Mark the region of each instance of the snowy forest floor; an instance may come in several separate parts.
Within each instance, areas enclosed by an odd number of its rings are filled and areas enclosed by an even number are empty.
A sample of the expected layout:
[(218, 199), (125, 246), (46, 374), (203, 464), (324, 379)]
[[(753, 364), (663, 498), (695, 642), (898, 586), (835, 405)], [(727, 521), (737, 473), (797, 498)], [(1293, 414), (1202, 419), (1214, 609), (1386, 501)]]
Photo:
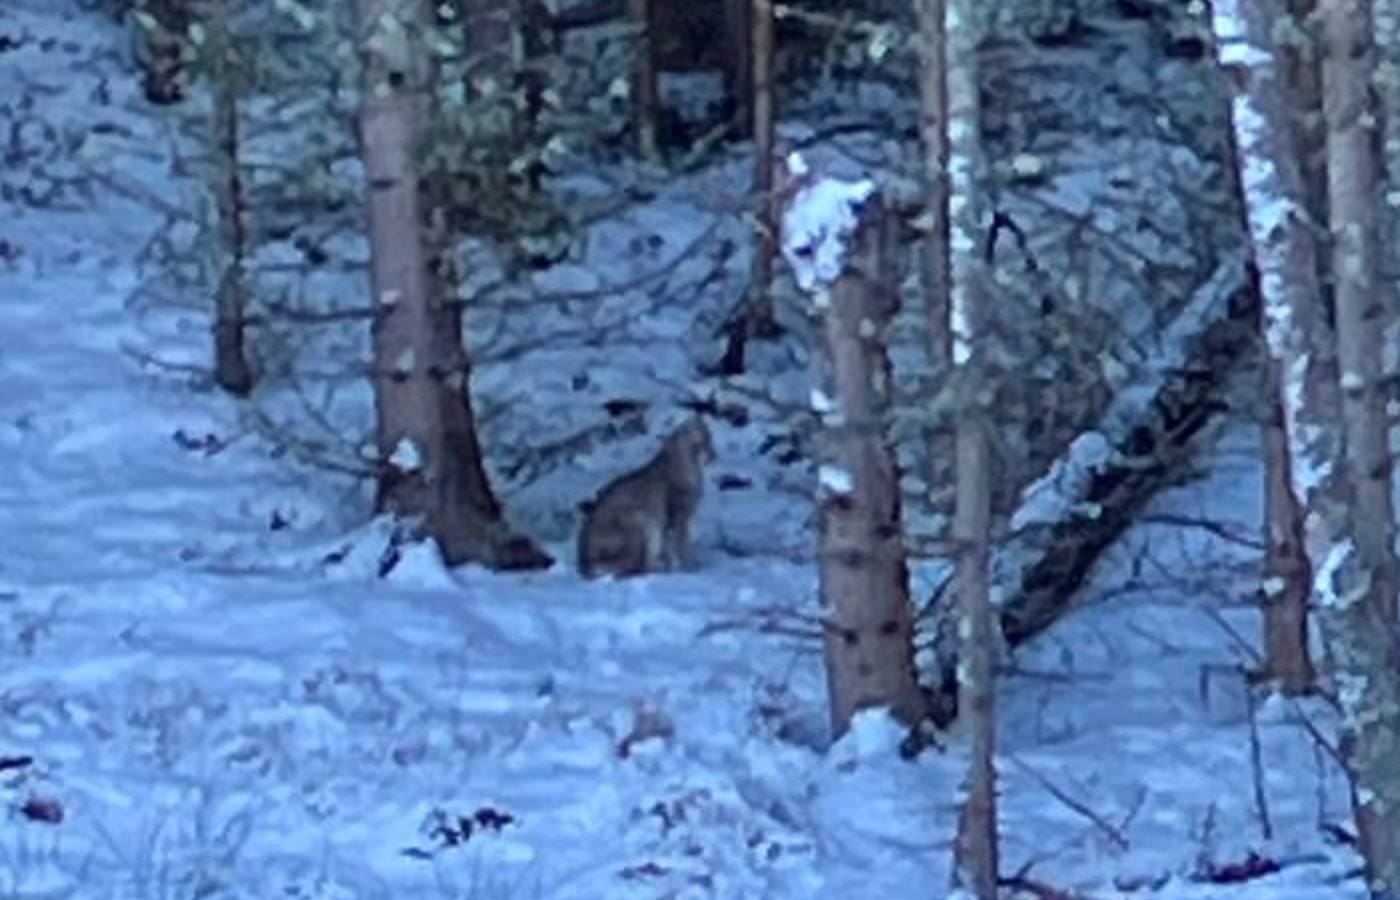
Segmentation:
[[(154, 331), (123, 304), (144, 274), (136, 256), (160, 225), (148, 207), (79, 176), (109, 163), (157, 184), (165, 171), (154, 119), (112, 53), (120, 32), (70, 0), (16, 4), (0, 17), (0, 120), (14, 128), (0, 180), (0, 787), (11, 814), (0, 830), (0, 897), (162, 900), (197, 898), (500, 898), (805, 898), (911, 900), (943, 895), (963, 761), (959, 737), (909, 763), (895, 752), (902, 732), (876, 713), (828, 748), (812, 566), (702, 547), (701, 571), (618, 582), (583, 582), (567, 562), (544, 574), (446, 573), (427, 550), (415, 549), (383, 580), (374, 575), (384, 536), (374, 525), (347, 531), (345, 480), (296, 465), (244, 429), (235, 403), (141, 360), (205, 344), (207, 319)], [(1331, 733), (1320, 707), (1267, 700), (1256, 713), (1271, 839), (1266, 840), (1252, 781), (1248, 701), (1235, 667), (1248, 658), (1228, 629), (1253, 640), (1258, 621), (1247, 607), (1253, 551), (1172, 518), (1220, 518), (1257, 532), (1260, 478), (1250, 433), (1225, 439), (1206, 478), (1164, 496), (1100, 566), (1084, 607), (1020, 654), (1002, 686), (1003, 870), (1094, 897), (1318, 899), (1362, 897), (1353, 853), (1328, 841), (1320, 822), (1347, 823), (1344, 783), (1299, 721), (1305, 713)], [(721, 500), (747, 528), (790, 533), (793, 505), (753, 490)], [(1199, 880), (1204, 871), (1247, 862), (1251, 852), (1286, 863), (1282, 872), (1232, 886)]]

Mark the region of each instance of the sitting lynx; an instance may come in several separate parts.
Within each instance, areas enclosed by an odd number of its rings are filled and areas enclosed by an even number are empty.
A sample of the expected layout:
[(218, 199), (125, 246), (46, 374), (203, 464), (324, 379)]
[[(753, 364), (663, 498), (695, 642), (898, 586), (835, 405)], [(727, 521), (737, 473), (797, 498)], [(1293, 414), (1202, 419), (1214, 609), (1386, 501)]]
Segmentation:
[(622, 576), (687, 568), (694, 564), (688, 526), (703, 496), (703, 465), (715, 457), (710, 431), (697, 415), (669, 434), (659, 452), (644, 466), (609, 483), (594, 500), (581, 504), (583, 518), (578, 539), (578, 568), (585, 577), (607, 574)]

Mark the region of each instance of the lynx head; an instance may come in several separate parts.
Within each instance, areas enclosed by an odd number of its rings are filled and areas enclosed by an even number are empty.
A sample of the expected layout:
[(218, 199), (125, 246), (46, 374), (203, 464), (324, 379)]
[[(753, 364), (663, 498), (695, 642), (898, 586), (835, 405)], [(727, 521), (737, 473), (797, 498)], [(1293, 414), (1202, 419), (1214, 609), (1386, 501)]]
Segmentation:
[(667, 446), (669, 451), (679, 457), (693, 462), (698, 465), (714, 461), (716, 455), (711, 434), (701, 415), (696, 414), (687, 419), (667, 438)]

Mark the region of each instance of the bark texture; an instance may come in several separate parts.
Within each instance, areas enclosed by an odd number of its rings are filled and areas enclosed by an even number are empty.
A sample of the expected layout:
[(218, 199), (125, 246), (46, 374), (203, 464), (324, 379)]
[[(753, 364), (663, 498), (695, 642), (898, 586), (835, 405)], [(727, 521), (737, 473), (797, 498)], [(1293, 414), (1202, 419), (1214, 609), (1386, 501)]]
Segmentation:
[(901, 718), (913, 723), (922, 709), (912, 663), (912, 617), (901, 533), (897, 467), (885, 435), (890, 416), (890, 366), (883, 339), (897, 306), (891, 219), (877, 198), (866, 202), (854, 237), (853, 252), (822, 310), (824, 346), (818, 360), (821, 396), (826, 397), (820, 446), (819, 547), (820, 594), (828, 617), (825, 644), (833, 733), (844, 733), (856, 711), (886, 704)]
[(382, 461), (376, 504), (381, 511), (421, 520), (450, 565), (471, 561), (502, 568), (539, 567), (551, 562), (533, 542), (509, 532), (484, 473), (468, 397), (469, 374), (457, 305), (446, 303), (440, 274), (443, 259), (430, 256), (425, 235), (426, 212), (418, 188), (416, 153), (419, 136), (420, 91), (426, 63), (413, 55), (408, 35), (419, 33), (430, 12), (422, 0), (358, 0), (357, 10), (366, 40), (361, 49), (366, 68), (360, 119), (363, 154), (367, 175), (371, 257), (371, 284), (377, 308), (373, 331), (378, 450)]
[[(1323, 104), (1326, 123), (1329, 213), (1335, 290), (1337, 346), (1345, 440), (1346, 494), (1350, 541), (1335, 542), (1321, 572), (1323, 619), (1330, 631), (1338, 694), (1344, 717), (1344, 750), (1351, 770), (1358, 835), (1371, 895), (1378, 900), (1400, 897), (1400, 648), (1396, 631), (1396, 568), (1388, 429), (1381, 389), (1381, 330), (1385, 322), (1377, 266), (1377, 207), (1382, 189), (1376, 153), (1376, 120), (1370, 97), (1372, 54), (1369, 0), (1322, 0), (1319, 6), (1323, 27)], [(1332, 516), (1332, 528), (1337, 529), (1341, 516)]]
[(1303, 509), (1291, 488), (1291, 467), (1283, 401), (1283, 376), (1281, 363), (1271, 357), (1267, 362), (1264, 401), (1270, 412), (1260, 430), (1264, 455), (1265, 536), (1264, 580), (1260, 596), (1263, 621), (1263, 670), (1257, 674), (1284, 694), (1297, 695), (1310, 691), (1314, 687), (1315, 674), (1308, 642), (1308, 606), (1311, 594), (1312, 569), (1305, 550)]
[(977, 51), (981, 31), (979, 0), (949, 0), (946, 10), (945, 41), (949, 192), (951, 198), (949, 267), (951, 358), (958, 410), (956, 434), (956, 492), (953, 533), (963, 643), (959, 682), (959, 706), (968, 731), (970, 764), (955, 846), (953, 884), (980, 900), (996, 900), (998, 860), (995, 754), (996, 748), (996, 713), (993, 659), (1000, 642), (991, 603), (988, 568), (989, 556), (991, 485), (988, 469), (991, 389), (987, 382), (985, 332), (988, 273), (981, 250), (981, 236), (987, 233), (989, 218), (983, 192), (987, 177), (981, 144), (981, 105)]
[(1378, 205), (1383, 187), (1375, 144), (1377, 124), (1370, 94), (1372, 55), (1369, 7), (1367, 0), (1326, 0), (1320, 5), (1324, 30), (1323, 102), (1326, 125), (1329, 225), (1336, 314), (1336, 333), (1345, 430), (1346, 459), (1355, 527), (1352, 532), (1365, 565), (1374, 582), (1372, 599), (1383, 622), (1396, 622), (1396, 577), (1393, 548), (1395, 533), (1388, 430), (1382, 386), (1381, 339), (1386, 320), (1377, 264)]

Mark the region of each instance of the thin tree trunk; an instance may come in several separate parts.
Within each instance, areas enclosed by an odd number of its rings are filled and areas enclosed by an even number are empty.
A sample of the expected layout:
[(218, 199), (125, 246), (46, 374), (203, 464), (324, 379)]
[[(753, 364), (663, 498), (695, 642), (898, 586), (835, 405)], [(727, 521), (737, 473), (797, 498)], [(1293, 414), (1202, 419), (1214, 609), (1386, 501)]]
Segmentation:
[(1312, 690), (1315, 674), (1308, 643), (1308, 610), (1313, 574), (1305, 551), (1303, 511), (1291, 488), (1289, 450), (1282, 400), (1283, 381), (1279, 363), (1271, 357), (1267, 362), (1265, 402), (1271, 412), (1261, 427), (1264, 454), (1265, 504), (1265, 563), (1261, 599), (1264, 645), (1263, 677), (1286, 695), (1298, 695)]
[(638, 150), (642, 157), (654, 163), (661, 160), (658, 142), (658, 126), (660, 115), (660, 104), (654, 40), (655, 33), (652, 0), (627, 0), (629, 21), (638, 31), (634, 52), (634, 115), (638, 141)]
[(213, 329), (215, 382), (234, 396), (245, 396), (252, 390), (254, 379), (245, 350), (246, 311), (250, 297), (246, 266), (248, 247), (244, 220), (245, 200), (241, 171), (238, 89), (234, 81), (238, 76), (233, 67), (229, 25), (229, 0), (217, 0), (209, 17), (209, 36), (205, 49), (211, 58), (213, 101), (213, 152), (216, 204), (222, 257), (218, 283), (215, 290), (215, 313)]
[(420, 135), (419, 113), (422, 61), (414, 59), (408, 35), (420, 32), (430, 12), (423, 0), (357, 0), (357, 11), (364, 30), (365, 89), (359, 116), (369, 193), (371, 284), (378, 310), (373, 329), (378, 450), (382, 461), (376, 504), (381, 511), (421, 519), (449, 565), (472, 561), (503, 568), (539, 567), (551, 561), (537, 546), (507, 529), (483, 471), (467, 394), (469, 370), (461, 339), (461, 322), (455, 306), (444, 302), (441, 282), (430, 273), (423, 205), (417, 185), (416, 149)]
[(949, 260), (948, 255), (948, 199), (947, 172), (948, 150), (944, 39), (945, 0), (916, 0), (921, 56), (920, 68), (921, 133), (924, 174), (925, 212), (921, 225), (926, 231), (921, 255), (923, 288), (925, 296), (930, 361), (935, 373), (947, 373), (951, 357), (948, 323)]
[(990, 514), (989, 431), (991, 420), (985, 361), (987, 336), (984, 332), (987, 272), (980, 250), (988, 222), (982, 193), (986, 175), (981, 146), (979, 69), (976, 54), (980, 36), (979, 0), (950, 0), (946, 8), (945, 33), (948, 163), (950, 206), (949, 306), (952, 365), (958, 399), (959, 417), (956, 432), (956, 494), (953, 533), (957, 554), (955, 575), (961, 611), (962, 661), (959, 708), (968, 728), (970, 765), (955, 847), (953, 884), (981, 900), (995, 900), (997, 895), (998, 857), (995, 755), (996, 715), (993, 659), (997, 645), (988, 578)]
[(778, 198), (774, 194), (775, 108), (773, 90), (774, 17), (772, 0), (753, 0), (751, 41), (753, 48), (752, 108), (755, 170), (754, 175), (754, 192), (758, 201), (756, 220), (758, 237), (746, 310), (746, 338), (771, 335), (774, 328), (773, 310), (770, 294), (776, 250)]
[(1331, 258), (1335, 282), (1336, 329), (1345, 429), (1346, 459), (1353, 496), (1355, 528), (1352, 533), (1374, 583), (1372, 599), (1382, 622), (1396, 623), (1395, 533), (1387, 418), (1382, 388), (1381, 341), (1386, 320), (1377, 264), (1377, 207), (1383, 187), (1376, 153), (1374, 112), (1369, 91), (1372, 61), (1369, 4), (1366, 0), (1324, 0), (1321, 7), (1324, 28), (1323, 101), (1327, 132), (1329, 223), (1333, 242)]
[[(752, 135), (756, 124), (755, 117), (756, 62), (753, 57), (756, 51), (753, 42), (758, 26), (751, 22), (751, 14), (756, 11), (753, 0), (719, 0), (724, 38), (722, 59), (724, 83), (732, 105), (732, 121), (734, 135), (739, 138), (746, 138)], [(772, 27), (771, 0), (769, 4), (768, 29)], [(770, 38), (770, 61), (768, 65), (771, 72), (771, 42)]]

